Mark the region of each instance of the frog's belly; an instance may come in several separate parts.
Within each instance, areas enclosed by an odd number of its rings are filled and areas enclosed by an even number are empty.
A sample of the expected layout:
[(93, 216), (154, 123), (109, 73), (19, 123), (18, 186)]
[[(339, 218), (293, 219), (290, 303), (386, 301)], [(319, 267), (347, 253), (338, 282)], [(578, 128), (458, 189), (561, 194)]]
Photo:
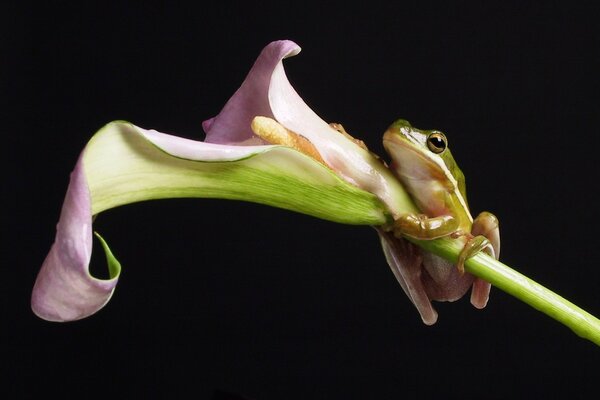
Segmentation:
[(424, 252), (422, 255), (422, 274), (421, 279), (426, 292), (428, 296), (431, 300), (442, 301), (455, 301), (462, 297), (472, 285), (474, 279), (473, 275), (467, 273), (461, 274), (453, 264), (433, 254)]

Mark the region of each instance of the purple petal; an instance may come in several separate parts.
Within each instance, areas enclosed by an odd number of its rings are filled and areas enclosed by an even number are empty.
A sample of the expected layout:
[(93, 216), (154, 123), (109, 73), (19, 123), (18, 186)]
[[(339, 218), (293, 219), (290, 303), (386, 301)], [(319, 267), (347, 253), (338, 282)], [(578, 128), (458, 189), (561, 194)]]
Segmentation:
[(203, 122), (203, 128), (207, 134), (205, 141), (210, 143), (231, 144), (241, 144), (250, 139), (259, 140), (250, 129), (250, 124), (253, 118), (258, 115), (274, 118), (268, 96), (269, 88), (273, 71), (282, 59), (300, 53), (300, 47), (294, 42), (287, 40), (272, 42), (263, 49), (243, 83), (226, 104), (218, 116)]
[(90, 261), (92, 248), (92, 222), (90, 194), (87, 185), (81, 156), (72, 174), (57, 227), (55, 241), (40, 270), (33, 289), (31, 305), (34, 313), (44, 319), (52, 321), (63, 321), (81, 319), (94, 313), (107, 303), (113, 293), (118, 277), (106, 280), (96, 279), (89, 274), (88, 265)]
[(309, 139), (329, 166), (348, 182), (377, 195), (392, 211), (398, 208), (398, 189), (390, 189), (389, 172), (368, 152), (332, 128), (308, 107), (291, 85), (285, 74), (282, 59), (299, 53), (301, 47), (290, 41), (275, 41), (265, 47), (240, 87), (217, 116), (203, 122), (207, 142), (243, 145), (265, 143), (252, 133), (250, 126), (254, 116), (264, 116), (273, 118), (287, 128)]

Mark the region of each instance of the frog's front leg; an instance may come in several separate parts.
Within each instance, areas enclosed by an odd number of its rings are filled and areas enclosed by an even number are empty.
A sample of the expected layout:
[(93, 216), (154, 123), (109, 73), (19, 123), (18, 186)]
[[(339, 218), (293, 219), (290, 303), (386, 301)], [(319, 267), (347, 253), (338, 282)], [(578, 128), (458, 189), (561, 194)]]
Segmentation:
[[(498, 219), (492, 214), (488, 212), (482, 212), (473, 222), (471, 233), (471, 237), (466, 244), (459, 256), (459, 262), (464, 269), (464, 261), (475, 254), (480, 251), (484, 251), (496, 259), (499, 259), (500, 249), (500, 236)], [(472, 289), (471, 296), (471, 303), (478, 308), (484, 308), (487, 303), (491, 286), (488, 282), (480, 278), (475, 278)]]
[(395, 237), (401, 237), (405, 235), (416, 239), (425, 240), (430, 240), (450, 235), (457, 231), (458, 227), (458, 221), (453, 215), (443, 215), (435, 217), (429, 217), (423, 214), (403, 214), (394, 221), (393, 230)]

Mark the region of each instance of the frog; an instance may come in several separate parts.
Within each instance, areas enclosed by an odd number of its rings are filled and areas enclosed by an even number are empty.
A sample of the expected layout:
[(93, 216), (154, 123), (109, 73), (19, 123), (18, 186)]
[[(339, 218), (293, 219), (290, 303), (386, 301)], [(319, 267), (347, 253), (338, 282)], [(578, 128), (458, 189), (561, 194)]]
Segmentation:
[[(453, 157), (449, 147), (447, 135), (438, 130), (422, 130), (414, 127), (405, 119), (398, 119), (392, 123), (383, 135), (383, 146), (390, 159), (389, 168), (407, 191), (420, 212), (401, 213), (395, 217), (390, 227), (377, 227), (386, 259), (398, 281), (419, 312), (424, 324), (431, 325), (436, 323), (438, 316), (430, 301), (457, 301), (471, 288), (471, 304), (479, 309), (484, 308), (488, 302), (491, 284), (465, 271), (464, 264), (467, 259), (482, 251), (498, 260), (500, 252), (500, 237), (498, 217), (485, 210), (473, 218), (467, 202), (465, 178)], [(454, 264), (417, 246), (413, 240), (433, 240), (444, 237), (450, 237), (463, 242), (463, 248)]]

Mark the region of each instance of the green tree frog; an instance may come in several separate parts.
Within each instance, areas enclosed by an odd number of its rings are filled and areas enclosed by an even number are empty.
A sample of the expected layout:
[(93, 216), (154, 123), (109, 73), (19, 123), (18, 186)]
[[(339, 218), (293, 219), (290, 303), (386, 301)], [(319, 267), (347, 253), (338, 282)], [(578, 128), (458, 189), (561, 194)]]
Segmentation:
[[(464, 261), (481, 250), (498, 259), (500, 248), (499, 226), (497, 218), (489, 212), (483, 212), (473, 219), (469, 210), (465, 190), (465, 180), (450, 151), (446, 137), (440, 130), (425, 131), (414, 128), (406, 120), (396, 120), (383, 135), (384, 148), (391, 158), (390, 168), (410, 194), (422, 214), (400, 214), (395, 220), (391, 230), (378, 229), (386, 258), (402, 287), (417, 308), (424, 322), (429, 325), (436, 323), (437, 315), (431, 304), (431, 300), (442, 301), (454, 301), (461, 298), (471, 286), (471, 303), (478, 308), (486, 307), (491, 284), (464, 272)], [(450, 236), (464, 242), (464, 247), (455, 266), (442, 258), (424, 251), (408, 241), (406, 237), (424, 240), (435, 239)]]

